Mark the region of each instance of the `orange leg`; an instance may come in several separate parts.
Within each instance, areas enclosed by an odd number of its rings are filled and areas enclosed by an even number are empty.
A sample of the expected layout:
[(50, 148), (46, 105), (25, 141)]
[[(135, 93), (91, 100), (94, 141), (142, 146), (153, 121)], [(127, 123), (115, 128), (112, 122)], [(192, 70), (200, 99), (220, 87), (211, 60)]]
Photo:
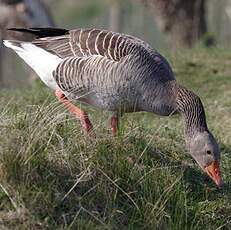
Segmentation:
[(92, 136), (92, 133), (94, 136), (92, 129), (93, 131), (93, 127), (90, 121), (86, 112), (84, 111), (83, 111), (71, 103), (66, 97), (61, 90), (57, 89), (55, 92), (55, 94), (59, 101), (63, 103), (68, 110), (78, 119), (79, 119), (82, 125), (82, 126), (88, 135)]
[(115, 137), (118, 131), (118, 117), (116, 116), (112, 116), (111, 119), (111, 127), (112, 135)]

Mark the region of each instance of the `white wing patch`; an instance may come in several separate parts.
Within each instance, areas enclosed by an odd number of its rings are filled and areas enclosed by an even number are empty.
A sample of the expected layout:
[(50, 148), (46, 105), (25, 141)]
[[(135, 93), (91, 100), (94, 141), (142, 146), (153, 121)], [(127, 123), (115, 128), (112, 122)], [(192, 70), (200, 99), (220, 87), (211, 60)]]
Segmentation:
[[(57, 56), (50, 53), (43, 49), (36, 46), (29, 42), (20, 42), (16, 41), (4, 40), (4, 45), (12, 49), (30, 66), (37, 74), (44, 83), (49, 87), (55, 90), (59, 88), (52, 74), (53, 71), (55, 70), (59, 63), (63, 61), (63, 59), (62, 59)], [(16, 46), (18, 42), (19, 46)]]

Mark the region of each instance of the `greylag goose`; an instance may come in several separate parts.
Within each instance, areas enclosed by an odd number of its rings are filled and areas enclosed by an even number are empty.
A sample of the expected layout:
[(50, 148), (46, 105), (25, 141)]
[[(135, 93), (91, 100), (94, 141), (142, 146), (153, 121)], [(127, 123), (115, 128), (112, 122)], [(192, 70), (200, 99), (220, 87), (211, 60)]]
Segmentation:
[(35, 39), (31, 42), (27, 42), (15, 40), (5, 40), (4, 44), (15, 51), (37, 74), (46, 85), (55, 91), (55, 95), (76, 118), (80, 120), (84, 129), (88, 134), (92, 133), (92, 125), (86, 112), (74, 105), (71, 101), (76, 100), (112, 112), (111, 123), (112, 134), (116, 135), (118, 124), (118, 114), (129, 112), (145, 111), (154, 113), (163, 116), (169, 116), (170, 114), (181, 113), (183, 116), (185, 124), (185, 132), (186, 146), (190, 154), (200, 166), (219, 187), (223, 184), (220, 171), (220, 151), (216, 140), (207, 127), (205, 113), (201, 100), (196, 94), (177, 83), (172, 70), (167, 60), (145, 42), (137, 38), (132, 36), (99, 29), (80, 29), (70, 30), (54, 28), (32, 28), (28, 29), (20, 28), (11, 28), (11, 30), (28, 33), (35, 35)]

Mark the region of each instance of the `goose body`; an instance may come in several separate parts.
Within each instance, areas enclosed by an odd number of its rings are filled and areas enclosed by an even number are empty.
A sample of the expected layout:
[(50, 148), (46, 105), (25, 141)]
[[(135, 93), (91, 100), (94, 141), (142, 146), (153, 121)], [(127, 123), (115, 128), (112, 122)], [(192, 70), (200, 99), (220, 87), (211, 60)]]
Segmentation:
[[(100, 108), (116, 112), (116, 111), (131, 112), (143, 110), (150, 110), (161, 115), (168, 115), (173, 111), (165, 106), (159, 106), (168, 102), (162, 103), (165, 87), (170, 81), (175, 80), (172, 70), (166, 60), (146, 43), (137, 38), (131, 36), (103, 30), (91, 29), (77, 29), (60, 36), (42, 38), (35, 40), (30, 43), (26, 42), (6, 41), (5, 45), (14, 49), (25, 62), (31, 66), (46, 85), (54, 90), (60, 88), (69, 99), (76, 99)], [(155, 104), (154, 108), (148, 108), (148, 101), (145, 100), (154, 94), (146, 95), (147, 87), (155, 90)]]
[(192, 92), (177, 83), (171, 67), (164, 57), (142, 40), (132, 36), (99, 29), (81, 29), (71, 30), (48, 28), (34, 28), (30, 29), (14, 28), (15, 31), (33, 33), (36, 37), (32, 42), (10, 41), (3, 41), (6, 46), (13, 49), (39, 76), (46, 85), (56, 91), (56, 95), (64, 104), (82, 123), (85, 129), (89, 131), (92, 127), (86, 113), (73, 105), (70, 101), (75, 100), (89, 104), (105, 110), (113, 111), (114, 116), (111, 123), (113, 132), (115, 133), (118, 120), (118, 114), (126, 112), (146, 111), (165, 116), (175, 113), (180, 113), (184, 116), (185, 124), (186, 143), (190, 153), (200, 166), (215, 182), (219, 187), (222, 182), (219, 169), (220, 151), (215, 139), (207, 127), (204, 109), (199, 97)]

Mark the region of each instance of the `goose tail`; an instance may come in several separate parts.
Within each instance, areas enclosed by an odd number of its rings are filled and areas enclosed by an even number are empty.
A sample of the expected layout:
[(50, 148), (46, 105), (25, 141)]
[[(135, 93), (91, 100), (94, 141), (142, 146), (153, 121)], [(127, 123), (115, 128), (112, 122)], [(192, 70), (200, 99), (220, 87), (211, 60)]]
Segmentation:
[(61, 61), (62, 61), (62, 59), (55, 55), (50, 53), (43, 49), (35, 45), (30, 42), (27, 42), (15, 40), (4, 40), (3, 43), (6, 47), (13, 49), (27, 64), (33, 69), (45, 84), (49, 87), (53, 89), (57, 89), (57, 84), (53, 76), (53, 72)]

